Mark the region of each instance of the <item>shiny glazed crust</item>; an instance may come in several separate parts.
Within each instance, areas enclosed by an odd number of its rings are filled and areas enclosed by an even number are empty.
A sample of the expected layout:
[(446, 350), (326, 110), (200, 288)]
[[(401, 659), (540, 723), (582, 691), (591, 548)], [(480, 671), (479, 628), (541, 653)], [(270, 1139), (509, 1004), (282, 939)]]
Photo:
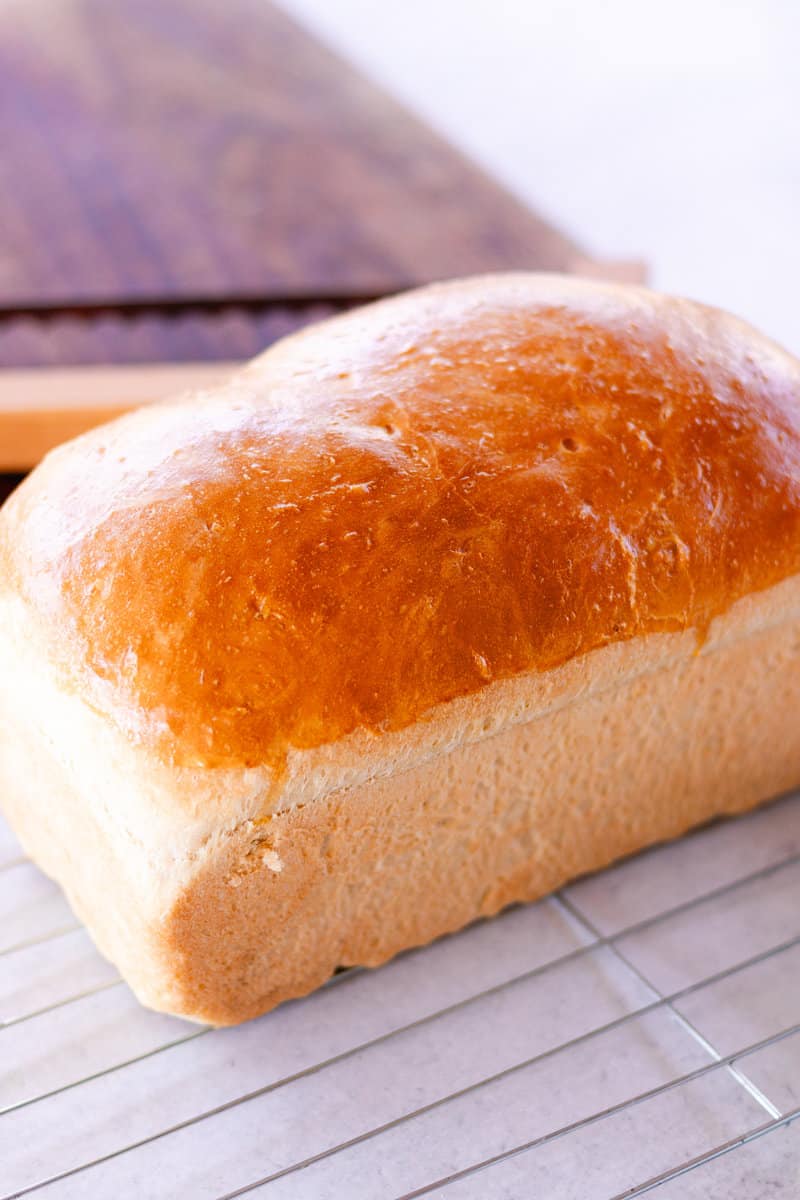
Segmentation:
[(334, 320), (275, 346), (220, 392), (143, 410), (51, 454), (0, 513), (0, 800), (33, 856), (62, 883), (90, 930), (146, 1003), (214, 1023), (236, 1022), (316, 986), (340, 963), (373, 963), (724, 811), (736, 811), (800, 782), (800, 735), (796, 731), (800, 536), (800, 365), (733, 317), (645, 291), (548, 276), (514, 275), (442, 284)]
[(366, 729), (377, 733), (409, 727), (434, 706), (528, 671), (543, 671), (612, 641), (706, 624), (737, 599), (800, 570), (800, 365), (753, 331), (725, 314), (637, 289), (543, 275), (508, 275), (452, 283), (401, 296), (330, 321), (273, 347), (227, 388), (125, 417), (55, 452), (11, 500), (0, 526), (1, 571), (40, 618), (52, 654), (75, 687), (130, 736), (176, 766), (283, 766), (288, 749), (312, 749)]

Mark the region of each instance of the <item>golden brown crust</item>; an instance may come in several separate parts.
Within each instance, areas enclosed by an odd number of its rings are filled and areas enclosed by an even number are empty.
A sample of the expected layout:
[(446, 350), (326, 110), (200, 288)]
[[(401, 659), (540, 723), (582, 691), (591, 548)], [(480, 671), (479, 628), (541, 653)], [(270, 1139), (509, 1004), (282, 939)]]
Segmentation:
[(50, 630), (53, 654), (93, 704), (133, 736), (177, 765), (231, 766), (280, 762), (288, 747), (304, 749), (339, 740), (360, 728), (377, 732), (411, 726), (435, 705), (477, 691), (491, 680), (550, 668), (612, 641), (706, 624), (740, 597), (771, 585), (800, 570), (800, 365), (725, 314), (644, 291), (552, 277), (520, 275), (461, 282), (413, 293), (331, 321), (268, 352), (222, 392), (152, 409), (89, 435), (51, 457), (16, 494), (0, 522), (0, 550), (6, 570)]

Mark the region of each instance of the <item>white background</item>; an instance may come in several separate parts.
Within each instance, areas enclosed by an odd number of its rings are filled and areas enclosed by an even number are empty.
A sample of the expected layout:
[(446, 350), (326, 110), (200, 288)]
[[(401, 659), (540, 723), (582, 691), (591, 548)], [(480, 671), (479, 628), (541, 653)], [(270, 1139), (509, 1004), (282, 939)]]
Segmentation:
[(286, 7), (597, 257), (646, 259), (654, 286), (718, 304), (742, 314), (795, 351), (800, 353), (800, 1), (792, 0), (566, 0), (281, 0)]

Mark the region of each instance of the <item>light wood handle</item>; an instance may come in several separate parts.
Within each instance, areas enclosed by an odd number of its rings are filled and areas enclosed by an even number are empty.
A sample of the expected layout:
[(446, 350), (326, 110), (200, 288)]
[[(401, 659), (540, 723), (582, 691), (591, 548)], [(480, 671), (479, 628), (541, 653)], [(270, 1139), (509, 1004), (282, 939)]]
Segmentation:
[(239, 364), (231, 362), (149, 365), (0, 370), (0, 471), (12, 472), (28, 470), (56, 445), (131, 409), (187, 391), (212, 388), (230, 376)]

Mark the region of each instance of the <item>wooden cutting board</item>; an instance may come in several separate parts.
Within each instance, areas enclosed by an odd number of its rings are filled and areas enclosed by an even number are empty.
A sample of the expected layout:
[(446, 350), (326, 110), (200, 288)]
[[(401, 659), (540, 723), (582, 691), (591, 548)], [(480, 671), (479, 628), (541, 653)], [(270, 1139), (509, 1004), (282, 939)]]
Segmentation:
[[(28, 468), (49, 446), (99, 418), (177, 387), (217, 379), (219, 372), (202, 364), (245, 359), (283, 333), (351, 303), (438, 277), (510, 267), (598, 270), (572, 241), (533, 213), (266, 0), (6, 0), (0, 17), (0, 368), (58, 367), (52, 376), (0, 372), (0, 470)], [(77, 374), (62, 368), (103, 364), (104, 373)], [(156, 363), (188, 363), (181, 370), (153, 371)]]
[(9, 0), (0, 11), (0, 306), (70, 306), (77, 302), (177, 299), (386, 291), (428, 278), (518, 264), (563, 269), (579, 252), (572, 242), (543, 222), (265, 0)]

